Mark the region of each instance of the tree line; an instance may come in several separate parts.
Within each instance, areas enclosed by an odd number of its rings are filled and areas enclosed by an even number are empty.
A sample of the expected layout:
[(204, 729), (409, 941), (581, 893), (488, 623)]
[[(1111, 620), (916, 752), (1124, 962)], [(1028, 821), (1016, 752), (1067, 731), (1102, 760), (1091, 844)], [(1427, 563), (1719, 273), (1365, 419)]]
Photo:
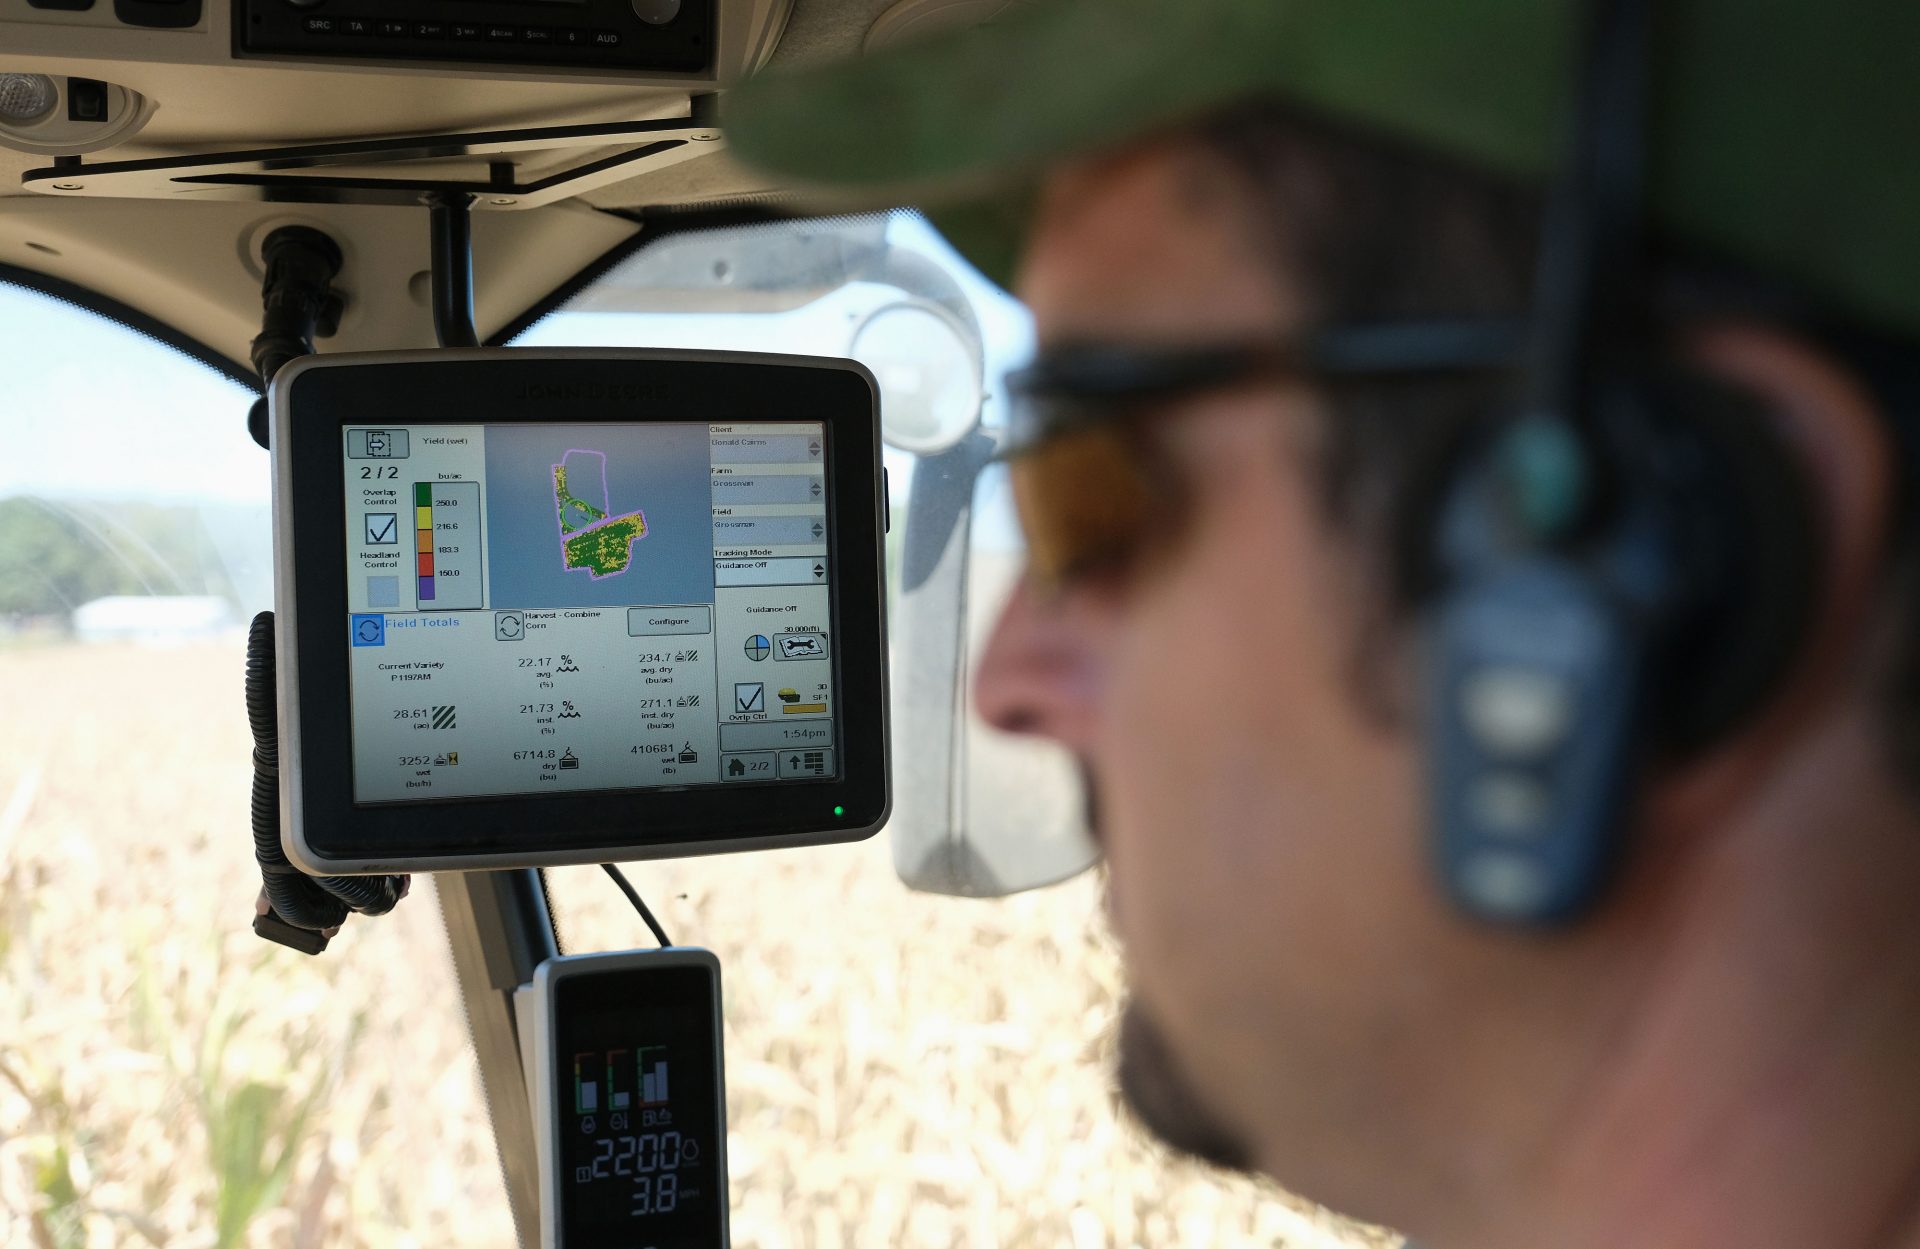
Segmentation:
[(66, 617), (80, 604), (108, 595), (213, 595), (239, 603), (233, 576), (198, 507), (136, 502), (70, 501), (34, 496), (0, 498), (0, 617)]

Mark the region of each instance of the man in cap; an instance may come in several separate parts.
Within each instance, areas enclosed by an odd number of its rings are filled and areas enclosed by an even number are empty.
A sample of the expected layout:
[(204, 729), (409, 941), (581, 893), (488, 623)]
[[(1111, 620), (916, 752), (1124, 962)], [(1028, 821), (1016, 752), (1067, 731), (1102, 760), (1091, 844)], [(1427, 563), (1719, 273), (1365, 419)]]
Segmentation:
[(1635, 16), (1544, 0), (1389, 5), (1370, 0), (1041, 0), (987, 26), (847, 66), (742, 86), (725, 112), (735, 152), (780, 179), (853, 202), (921, 204), (959, 247), (1028, 302), (1040, 341), (1010, 453), (1031, 562), (976, 676), (980, 710), (1002, 728), (1058, 739), (1083, 762), (1134, 996), (1122, 1027), (1121, 1086), (1145, 1123), (1174, 1145), (1404, 1231), (1429, 1248), (1795, 1246), (1920, 1249), (1920, 598), (1912, 525), (1920, 387), (1920, 112), (1910, 88), (1920, 9), (1878, 0), (1835, 10), (1794, 0), (1675, 0), (1643, 46), (1602, 33)]

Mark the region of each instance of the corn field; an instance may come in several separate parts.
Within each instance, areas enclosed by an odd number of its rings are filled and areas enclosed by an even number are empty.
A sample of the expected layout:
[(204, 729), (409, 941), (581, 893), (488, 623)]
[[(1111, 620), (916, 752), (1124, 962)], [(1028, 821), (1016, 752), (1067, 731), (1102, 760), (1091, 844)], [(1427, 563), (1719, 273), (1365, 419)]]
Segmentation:
[[(147, 1245), (202, 1249), (381, 1249), (510, 1246), (514, 1237), (432, 889), (420, 888), (389, 918), (352, 921), (326, 954), (312, 959), (258, 940), (248, 928), (257, 884), (245, 814), (250, 765), (236, 642), (162, 651), (49, 643), (0, 649), (0, 1245), (60, 1249)], [(1123, 988), (1094, 878), (995, 903), (914, 896), (895, 881), (884, 835), (858, 846), (636, 865), (629, 872), (676, 941), (715, 949), (725, 968), (733, 1242), (758, 1249), (864, 1246), (921, 1249), (1386, 1245), (1394, 1242), (1265, 1186), (1175, 1161), (1148, 1143), (1115, 1109), (1109, 1041)], [(603, 874), (589, 867), (552, 873), (564, 944), (572, 952), (649, 943), (644, 927)]]

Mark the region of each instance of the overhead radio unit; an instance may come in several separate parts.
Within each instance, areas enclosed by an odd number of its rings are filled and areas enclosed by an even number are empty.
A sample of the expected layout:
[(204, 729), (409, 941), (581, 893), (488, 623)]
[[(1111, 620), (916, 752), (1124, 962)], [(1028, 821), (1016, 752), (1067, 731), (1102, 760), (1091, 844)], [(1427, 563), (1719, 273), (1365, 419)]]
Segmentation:
[(498, 66), (561, 67), (699, 76), (711, 74), (714, 65), (716, 0), (235, 0), (234, 47), (235, 56), (296, 56), (300, 58), (406, 62), (465, 62)]

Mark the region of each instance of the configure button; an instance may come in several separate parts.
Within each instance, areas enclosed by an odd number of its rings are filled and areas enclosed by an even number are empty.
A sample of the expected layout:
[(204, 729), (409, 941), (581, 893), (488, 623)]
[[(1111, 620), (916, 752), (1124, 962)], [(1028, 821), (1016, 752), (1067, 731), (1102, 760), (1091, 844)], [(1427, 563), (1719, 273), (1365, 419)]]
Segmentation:
[(631, 637), (704, 635), (712, 633), (711, 608), (707, 604), (681, 606), (635, 607), (628, 609), (628, 632)]

